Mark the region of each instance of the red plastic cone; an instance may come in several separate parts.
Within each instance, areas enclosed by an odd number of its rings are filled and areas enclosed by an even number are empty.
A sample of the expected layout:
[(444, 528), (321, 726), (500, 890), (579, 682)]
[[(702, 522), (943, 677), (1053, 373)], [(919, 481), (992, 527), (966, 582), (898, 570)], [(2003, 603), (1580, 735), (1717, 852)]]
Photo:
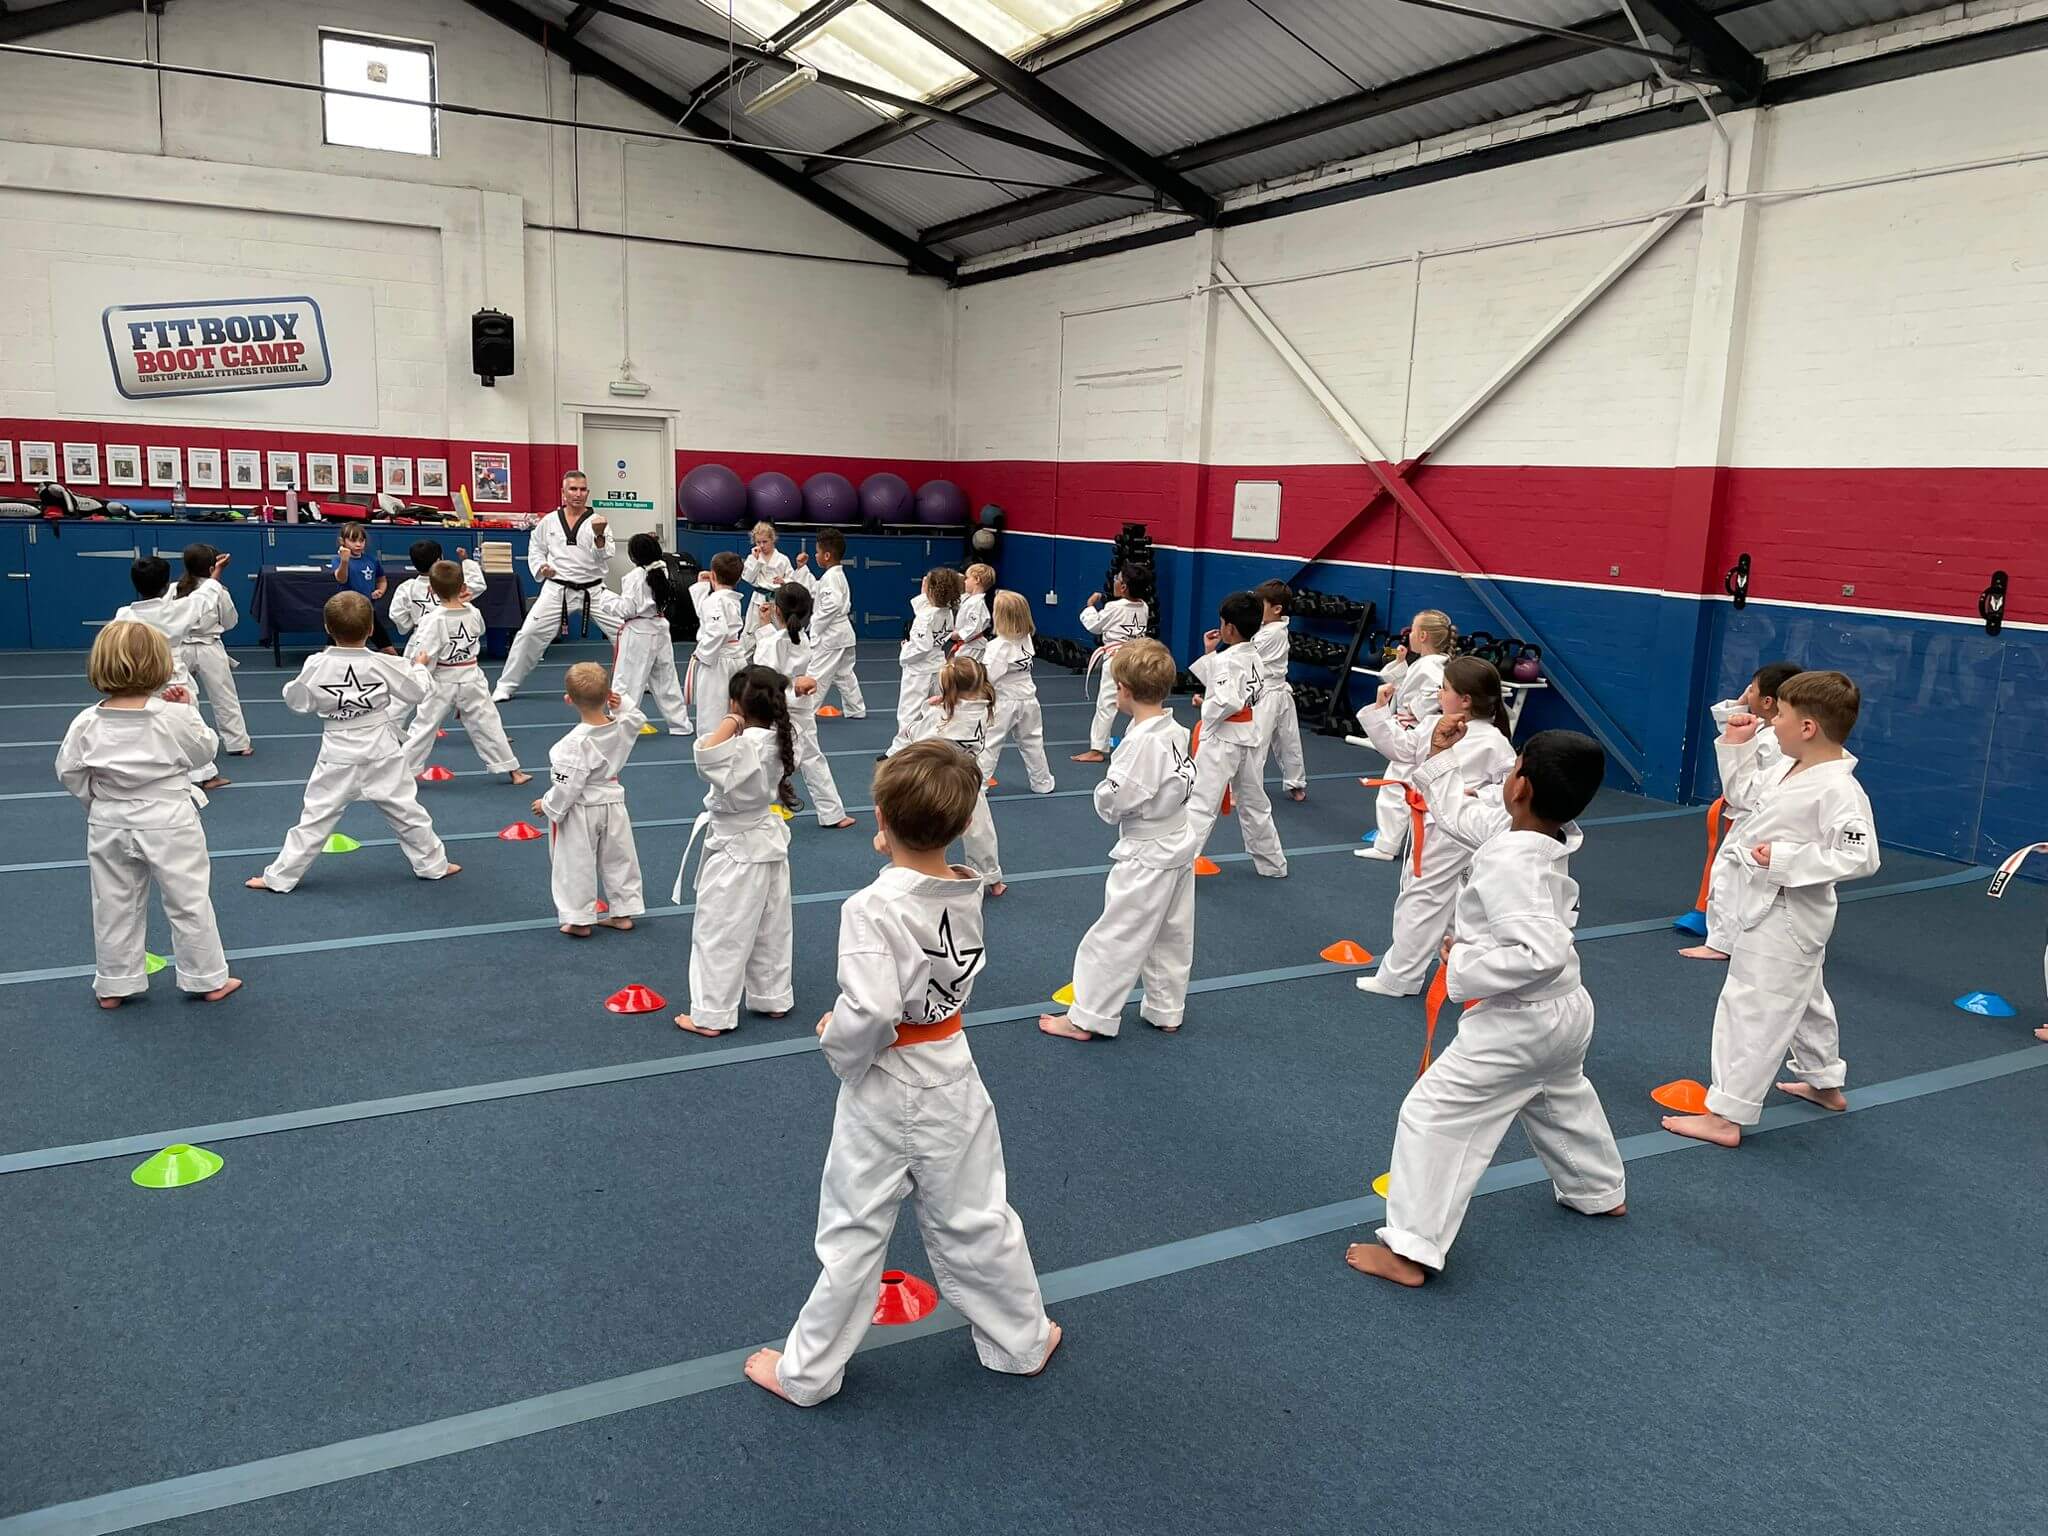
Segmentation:
[(545, 836), (544, 832), (528, 823), (521, 821), (510, 824), (501, 830), (497, 835), (500, 840), (511, 841), (522, 841), (539, 839)]
[(877, 1325), (899, 1325), (914, 1322), (933, 1311), (939, 1303), (935, 1289), (926, 1281), (898, 1270), (884, 1271), (872, 1322)]
[(1213, 876), (1221, 873), (1220, 866), (1205, 856), (1198, 856), (1194, 866), (1194, 871), (1197, 876)]
[(437, 729), (435, 740), (441, 740), (446, 739), (447, 733), (445, 729)]
[(417, 776), (420, 781), (427, 782), (445, 782), (453, 779), (454, 773), (439, 765), (431, 765)]
[(1334, 942), (1320, 951), (1320, 958), (1331, 963), (1353, 965), (1371, 964), (1374, 956), (1362, 946), (1348, 939)]
[(597, 899), (594, 905), (595, 912), (599, 914), (605, 914), (609, 912), (608, 903), (601, 899)]
[(837, 707), (829, 705), (822, 705), (816, 711), (817, 716), (823, 718), (838, 718), (842, 716), (842, 711)]
[(664, 1008), (667, 1000), (649, 988), (639, 984), (630, 984), (607, 998), (604, 1005), (608, 1011), (623, 1014), (632, 1014), (652, 1012)]
[(1650, 1092), (1653, 1100), (1664, 1107), (1683, 1114), (1702, 1114), (1707, 1112), (1705, 1086), (1695, 1080), (1681, 1079), (1658, 1086)]

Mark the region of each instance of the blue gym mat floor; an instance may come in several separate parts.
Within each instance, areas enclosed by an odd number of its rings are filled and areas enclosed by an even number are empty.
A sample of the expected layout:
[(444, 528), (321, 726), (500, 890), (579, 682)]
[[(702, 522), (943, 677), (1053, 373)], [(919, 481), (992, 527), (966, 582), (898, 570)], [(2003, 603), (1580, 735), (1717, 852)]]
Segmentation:
[[(1421, 1053), (1422, 1001), (1364, 997), (1317, 952), (1338, 938), (1384, 947), (1397, 873), (1349, 856), (1369, 820), (1372, 753), (1310, 735), (1310, 800), (1274, 799), (1292, 875), (1256, 880), (1227, 819), (1210, 846), (1187, 1027), (1082, 1049), (1034, 1029), (1099, 904), (1112, 832), (1092, 815), (1081, 680), (1040, 667), (1057, 794), (1031, 797), (1013, 750), (992, 796), (1010, 893), (987, 904), (988, 961), (967, 1022), (1003, 1127), (1012, 1191), (1065, 1344), (1040, 1379), (981, 1371), (954, 1313), (871, 1333), (837, 1400), (804, 1413), (742, 1382), (744, 1355), (782, 1337), (816, 1276), (809, 1242), (836, 1081), (816, 1056), (812, 1025), (832, 1001), (838, 903), (875, 873), (866, 783), (894, 723), (893, 647), (862, 654), (869, 718), (820, 724), (857, 831), (793, 821), (798, 1008), (714, 1042), (681, 1033), (691, 917), (667, 898), (700, 791), (685, 738), (644, 737), (624, 773), (652, 911), (633, 934), (555, 932), (543, 843), (498, 840), (534, 797), (485, 772), (457, 728), (434, 755), (457, 779), (421, 789), (462, 875), (415, 883), (374, 810), (344, 817), (361, 850), (322, 858), (289, 898), (244, 891), (296, 817), (318, 730), (284, 708), (268, 653), (244, 652), (238, 680), (258, 746), (205, 812), (221, 929), (245, 990), (217, 1007), (184, 1000), (162, 973), (147, 998), (107, 1014), (94, 1007), (82, 813), (50, 771), (58, 739), (89, 695), (78, 653), (0, 654), (0, 882), (10, 916), (0, 995), (0, 1275), (6, 1285), (0, 1532), (358, 1533), (1200, 1531), (1643, 1532), (1685, 1522), (1722, 1530), (2039, 1532), (2048, 1521), (2037, 1408), (2048, 1348), (2038, 1270), (2048, 1245), (2040, 948), (2048, 891), (2029, 882), (1986, 904), (1988, 872), (1891, 848), (1877, 878), (1848, 889), (1827, 968), (1852, 1072), (1846, 1117), (1783, 1101), (1737, 1153), (1663, 1134), (1652, 1085), (1703, 1077), (1720, 968), (1676, 957), (1703, 850), (1702, 813), (1607, 790), (1585, 818), (1581, 956), (1600, 1022), (1588, 1067), (1631, 1165), (1627, 1219), (1592, 1223), (1556, 1208), (1518, 1133), (1510, 1133), (1441, 1278), (1412, 1293), (1349, 1272), (1343, 1247), (1373, 1228), (1397, 1110)], [(504, 716), (530, 768), (571, 721), (555, 688), (568, 661), (603, 653), (559, 644)], [(129, 1171), (172, 1141), (210, 1146), (227, 1164), (196, 1188), (142, 1191)], [(668, 999), (659, 1013), (614, 1016), (603, 999), (632, 982)], [(1976, 988), (2013, 998), (2019, 1018), (1974, 1017), (1951, 1000)], [(891, 1259), (928, 1275), (914, 1221), (903, 1221)]]

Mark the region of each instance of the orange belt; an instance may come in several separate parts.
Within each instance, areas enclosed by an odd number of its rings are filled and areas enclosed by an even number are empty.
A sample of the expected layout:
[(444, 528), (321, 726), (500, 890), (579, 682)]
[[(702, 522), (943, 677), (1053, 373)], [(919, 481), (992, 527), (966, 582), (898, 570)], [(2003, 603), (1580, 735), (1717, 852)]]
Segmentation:
[[(1433, 1041), (1441, 1008), (1448, 998), (1447, 966), (1440, 962), (1429, 986), (1426, 997), (1426, 1024), (1425, 1045), (1418, 1073), (1418, 1078), (1428, 1070), (1433, 1058)], [(1466, 1002), (1462, 1007), (1469, 1010), (1479, 1000), (1475, 999)]]
[(1247, 707), (1225, 718), (1230, 723), (1251, 723), (1254, 718), (1253, 708)]
[(1707, 818), (1707, 850), (1695, 910), (1704, 913), (1708, 908), (1712, 870), (1723, 829), (1722, 820), (1726, 805), (1725, 797), (1716, 799), (1708, 809)]
[(1360, 781), (1368, 787), (1398, 787), (1402, 789), (1412, 822), (1413, 865), (1414, 873), (1419, 877), (1422, 871), (1424, 836), (1428, 806), (1425, 797), (1404, 780), (1368, 778)]
[[(1218, 815), (1226, 816), (1233, 813), (1233, 801), (1228, 784), (1225, 784), (1219, 804)], [(1191, 760), (1199, 750), (1202, 723), (1198, 717), (1191, 731), (1189, 753)], [(1248, 718), (1250, 712), (1240, 712)], [(1239, 716), (1231, 716), (1231, 720), (1236, 721)]]
[(948, 1018), (935, 1023), (923, 1024), (899, 1023), (891, 1049), (932, 1043), (959, 1034), (963, 1028), (962, 1015), (957, 1012)]

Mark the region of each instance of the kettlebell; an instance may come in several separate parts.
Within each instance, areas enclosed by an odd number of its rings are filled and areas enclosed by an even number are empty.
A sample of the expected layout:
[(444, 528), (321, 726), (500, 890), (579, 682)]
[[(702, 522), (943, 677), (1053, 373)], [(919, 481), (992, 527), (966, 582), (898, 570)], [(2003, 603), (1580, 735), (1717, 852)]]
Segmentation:
[(1533, 644), (1523, 643), (1519, 647), (1510, 668), (1512, 680), (1522, 683), (1534, 683), (1542, 679), (1541, 649)]

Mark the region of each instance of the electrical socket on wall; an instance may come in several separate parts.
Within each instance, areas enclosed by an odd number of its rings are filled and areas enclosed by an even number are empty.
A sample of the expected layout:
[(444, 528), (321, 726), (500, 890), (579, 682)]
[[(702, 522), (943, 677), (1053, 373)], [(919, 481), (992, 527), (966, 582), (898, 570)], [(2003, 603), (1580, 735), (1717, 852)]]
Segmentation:
[(1044, 601), (1048, 607), (1052, 607), (1057, 606), (1059, 600), (1056, 590), (1048, 589), (1045, 594)]

